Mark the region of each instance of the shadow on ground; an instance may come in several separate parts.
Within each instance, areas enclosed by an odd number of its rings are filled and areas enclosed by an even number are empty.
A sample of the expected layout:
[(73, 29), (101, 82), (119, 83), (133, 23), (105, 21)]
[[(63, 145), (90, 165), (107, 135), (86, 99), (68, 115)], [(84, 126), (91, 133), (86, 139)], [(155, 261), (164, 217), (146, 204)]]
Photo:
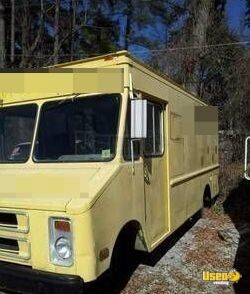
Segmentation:
[(227, 198), (223, 204), (225, 212), (229, 215), (231, 219), (239, 233), (240, 237), (237, 251), (234, 264), (234, 268), (239, 271), (242, 276), (238, 283), (234, 283), (234, 288), (236, 293), (249, 293), (250, 285), (250, 181), (242, 180), (236, 188), (232, 190)]
[(111, 294), (120, 293), (126, 286), (132, 275), (140, 263), (141, 264), (145, 264), (150, 266), (154, 266), (166, 253), (167, 251), (171, 249), (180, 238), (199, 220), (200, 216), (200, 212), (198, 212), (190, 219), (186, 222), (178, 229), (168, 238), (151, 253), (137, 252), (136, 256), (133, 261), (134, 262), (130, 261), (130, 267), (126, 272), (121, 268), (119, 272), (119, 276), (118, 280), (114, 281), (110, 272), (111, 271), (107, 271), (94, 282), (89, 283), (85, 285), (84, 293), (93, 294), (105, 293)]

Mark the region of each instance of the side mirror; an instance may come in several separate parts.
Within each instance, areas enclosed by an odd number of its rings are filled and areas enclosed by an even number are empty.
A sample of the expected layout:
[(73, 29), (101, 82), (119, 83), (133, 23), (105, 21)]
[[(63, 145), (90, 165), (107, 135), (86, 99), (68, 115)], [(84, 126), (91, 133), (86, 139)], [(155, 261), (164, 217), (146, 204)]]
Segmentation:
[(131, 100), (131, 139), (145, 139), (147, 136), (147, 100), (136, 99), (132, 99), (134, 100)]
[(250, 180), (250, 137), (247, 137), (245, 141), (245, 158), (244, 171), (244, 175), (247, 180)]

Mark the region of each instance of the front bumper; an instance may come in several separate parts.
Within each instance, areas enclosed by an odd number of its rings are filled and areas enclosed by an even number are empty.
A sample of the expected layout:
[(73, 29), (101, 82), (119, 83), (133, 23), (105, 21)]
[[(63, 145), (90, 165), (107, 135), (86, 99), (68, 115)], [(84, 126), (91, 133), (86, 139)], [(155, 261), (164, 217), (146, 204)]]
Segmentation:
[(72, 294), (78, 294), (83, 292), (83, 280), (79, 276), (65, 275), (35, 270), (29, 267), (5, 262), (0, 262), (0, 290), (5, 291), (9, 291), (18, 293), (33, 294), (33, 293), (40, 294), (59, 294), (63, 293)]

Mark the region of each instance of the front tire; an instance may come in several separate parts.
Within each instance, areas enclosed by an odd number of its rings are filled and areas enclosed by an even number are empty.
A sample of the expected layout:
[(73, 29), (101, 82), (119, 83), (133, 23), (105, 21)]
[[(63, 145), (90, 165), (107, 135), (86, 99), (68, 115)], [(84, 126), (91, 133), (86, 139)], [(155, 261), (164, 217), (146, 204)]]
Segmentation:
[(134, 247), (135, 243), (136, 237), (138, 230), (133, 228), (131, 228), (124, 231), (118, 239), (113, 251), (111, 262), (110, 272), (114, 287), (116, 291), (114, 292), (116, 293), (124, 288), (138, 264), (138, 261), (136, 251)]

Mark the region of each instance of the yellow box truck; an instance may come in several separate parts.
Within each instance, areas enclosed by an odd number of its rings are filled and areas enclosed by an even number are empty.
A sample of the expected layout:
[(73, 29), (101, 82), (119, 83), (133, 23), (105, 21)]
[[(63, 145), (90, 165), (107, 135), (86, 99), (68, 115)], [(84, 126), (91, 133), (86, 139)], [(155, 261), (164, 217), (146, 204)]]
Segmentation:
[(0, 112), (0, 289), (28, 293), (49, 293), (54, 289), (58, 293), (80, 293), (84, 283), (93, 281), (114, 263), (127, 257), (128, 250), (118, 250), (118, 244), (127, 244), (126, 248), (141, 250), (150, 252), (204, 205), (208, 205), (218, 192), (218, 156), (217, 115), (215, 110), (166, 77), (157, 73), (132, 57), (125, 50), (113, 54), (57, 65), (40, 71), (23, 73), (11, 71), (0, 74), (1, 101)]

